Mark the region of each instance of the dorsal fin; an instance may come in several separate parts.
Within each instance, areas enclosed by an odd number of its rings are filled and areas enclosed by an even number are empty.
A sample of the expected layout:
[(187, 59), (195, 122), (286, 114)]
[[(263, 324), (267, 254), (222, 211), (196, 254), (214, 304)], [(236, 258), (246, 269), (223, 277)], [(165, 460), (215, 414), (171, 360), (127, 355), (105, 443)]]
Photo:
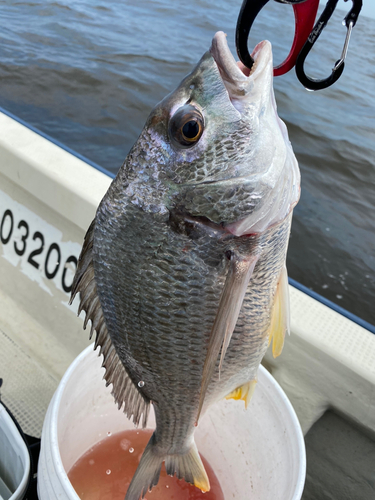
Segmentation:
[(124, 412), (130, 420), (133, 416), (133, 423), (138, 427), (143, 413), (142, 426), (146, 427), (150, 404), (149, 400), (142, 395), (128, 374), (115, 349), (107, 329), (96, 286), (93, 262), (93, 248), (94, 220), (90, 226), (85, 236), (83, 247), (79, 258), (76, 273), (73, 281), (70, 305), (78, 292), (80, 296), (80, 302), (78, 310), (78, 316), (83, 309), (86, 314), (84, 322), (84, 330), (91, 320), (90, 340), (95, 330), (96, 336), (94, 350), (100, 347), (99, 355), (103, 353), (103, 361), (102, 365), (105, 369), (104, 377), (107, 386), (113, 384), (112, 394), (119, 409), (124, 405)]

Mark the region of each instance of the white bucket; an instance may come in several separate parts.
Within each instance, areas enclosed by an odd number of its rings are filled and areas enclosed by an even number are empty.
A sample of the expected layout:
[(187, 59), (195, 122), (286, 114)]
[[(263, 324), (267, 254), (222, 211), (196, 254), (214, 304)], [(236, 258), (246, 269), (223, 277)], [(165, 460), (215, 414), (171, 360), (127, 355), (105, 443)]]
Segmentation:
[(0, 402), (0, 499), (9, 500), (18, 500), (22, 499), (27, 488), (30, 472), (30, 456), (26, 445), (14, 422)]
[[(219, 479), (225, 499), (248, 500), (301, 500), (306, 470), (305, 449), (303, 435), (296, 415), (284, 392), (270, 374), (260, 365), (256, 390), (247, 411), (242, 401), (223, 401), (213, 406), (201, 420), (195, 434), (198, 449), (211, 465)], [(43, 428), (38, 473), (38, 494), (40, 500), (80, 500), (66, 474), (81, 455), (106, 436), (109, 430), (112, 434), (135, 427), (122, 412), (118, 410), (110, 393), (110, 387), (106, 388), (103, 379), (104, 370), (101, 366), (101, 360), (90, 346), (79, 355), (66, 372), (49, 406)], [(148, 427), (154, 428), (155, 424), (151, 414)]]

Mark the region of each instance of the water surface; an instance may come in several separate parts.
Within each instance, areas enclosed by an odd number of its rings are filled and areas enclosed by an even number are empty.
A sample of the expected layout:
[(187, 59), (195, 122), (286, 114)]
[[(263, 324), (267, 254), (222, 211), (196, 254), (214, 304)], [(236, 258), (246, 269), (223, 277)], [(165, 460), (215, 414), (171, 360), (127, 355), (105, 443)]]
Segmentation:
[[(230, 46), (234, 52), (234, 30), (241, 1), (169, 0), (36, 0), (32, 1), (0, 0), (0, 106), (11, 112), (112, 172), (116, 172), (139, 134), (150, 111), (189, 72), (209, 46), (213, 35), (218, 30), (226, 31)], [(274, 80), (279, 113), (286, 123), (302, 171), (302, 197), (295, 211), (287, 268), (290, 276), (375, 325), (375, 235), (375, 83), (375, 21), (361, 16), (353, 32), (344, 75), (334, 86), (322, 92), (308, 92), (300, 85), (293, 72)], [(252, 48), (260, 39), (269, 38), (273, 44), (275, 61), (280, 62), (288, 52), (293, 36), (293, 12), (291, 6), (269, 2), (255, 23), (249, 44)], [(326, 77), (341, 53), (346, 30), (341, 24), (345, 12), (337, 10), (307, 62), (307, 70), (314, 77)], [(341, 1), (340, 5), (347, 11), (351, 6)]]

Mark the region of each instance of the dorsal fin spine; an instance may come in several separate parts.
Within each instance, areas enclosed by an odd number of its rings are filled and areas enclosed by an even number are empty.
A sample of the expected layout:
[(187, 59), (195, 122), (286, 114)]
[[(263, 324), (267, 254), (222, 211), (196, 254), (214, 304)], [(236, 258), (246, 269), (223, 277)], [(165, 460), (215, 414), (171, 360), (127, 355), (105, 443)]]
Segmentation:
[(107, 329), (97, 290), (93, 260), (94, 223), (92, 223), (86, 234), (73, 283), (71, 297), (69, 303), (71, 304), (78, 292), (80, 296), (80, 303), (78, 309), (78, 316), (82, 310), (86, 313), (83, 326), (84, 330), (91, 320), (90, 340), (95, 330), (96, 334), (94, 349), (100, 348), (99, 353), (103, 355), (103, 361), (102, 365), (105, 369), (104, 377), (107, 386), (113, 384), (112, 394), (119, 409), (124, 405), (124, 412), (128, 418), (132, 418), (135, 425), (138, 426), (142, 418), (142, 426), (146, 426), (149, 412), (150, 402), (147, 397), (142, 394), (130, 377), (125, 366), (120, 359), (113, 344)]

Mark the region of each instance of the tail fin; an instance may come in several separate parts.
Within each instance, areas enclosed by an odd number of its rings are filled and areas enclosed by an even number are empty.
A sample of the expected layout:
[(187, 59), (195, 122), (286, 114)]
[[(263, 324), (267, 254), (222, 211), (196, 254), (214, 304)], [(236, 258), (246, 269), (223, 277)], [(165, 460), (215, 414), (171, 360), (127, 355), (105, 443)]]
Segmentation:
[(183, 455), (168, 455), (165, 460), (165, 463), (167, 474), (173, 476), (175, 473), (179, 479), (185, 479), (185, 481), (195, 486), (205, 492), (210, 491), (210, 484), (203, 464), (199, 455), (197, 447), (193, 440), (193, 444), (187, 453)]
[(138, 500), (145, 497), (147, 491), (151, 490), (153, 486), (157, 486), (163, 461), (165, 460), (167, 474), (173, 476), (175, 473), (179, 479), (183, 479), (187, 482), (194, 485), (205, 492), (210, 490), (209, 480), (198, 452), (195, 441), (187, 453), (183, 455), (161, 455), (157, 449), (155, 442), (155, 434), (153, 434), (145, 449), (138, 467), (131, 482), (124, 500)]

